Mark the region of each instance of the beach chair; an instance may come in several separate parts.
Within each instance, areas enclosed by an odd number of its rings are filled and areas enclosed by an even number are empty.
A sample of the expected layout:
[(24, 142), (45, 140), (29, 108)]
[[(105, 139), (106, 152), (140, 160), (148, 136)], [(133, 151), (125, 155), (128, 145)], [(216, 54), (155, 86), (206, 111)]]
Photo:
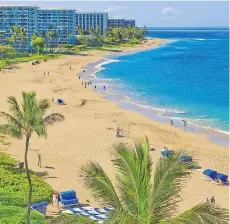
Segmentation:
[(165, 151), (161, 151), (161, 155), (164, 156), (168, 157), (171, 153), (169, 150), (163, 150)]
[(57, 99), (57, 104), (62, 105), (64, 105), (65, 104), (63, 100), (61, 99)]
[(210, 181), (215, 180), (217, 175), (217, 171), (211, 170), (212, 169), (207, 169), (203, 171), (204, 176), (205, 174), (204, 180)]
[(217, 173), (216, 178), (216, 182), (215, 183), (222, 185), (228, 184), (229, 183), (228, 180), (228, 176), (224, 174), (220, 173)]
[(31, 209), (34, 210), (35, 210), (45, 216), (46, 216), (46, 208), (48, 203), (46, 202), (48, 201), (45, 201), (31, 205)]
[(192, 157), (188, 156), (181, 156), (180, 159), (181, 162), (188, 163), (192, 162)]
[(61, 203), (63, 207), (75, 205), (78, 205), (79, 202), (77, 197), (76, 196), (76, 191), (72, 190), (68, 191), (62, 192), (61, 191), (59, 195), (60, 199), (60, 203)]

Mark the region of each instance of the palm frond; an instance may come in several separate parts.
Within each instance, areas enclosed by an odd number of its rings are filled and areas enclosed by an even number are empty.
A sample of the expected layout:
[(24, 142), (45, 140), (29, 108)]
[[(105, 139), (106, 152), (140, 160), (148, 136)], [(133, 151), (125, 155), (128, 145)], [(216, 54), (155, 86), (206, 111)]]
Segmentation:
[(151, 211), (149, 211), (153, 214), (152, 219), (153, 223), (156, 223), (163, 219), (172, 217), (172, 215), (176, 213), (179, 201), (181, 201), (180, 193), (182, 188), (191, 174), (192, 170), (188, 168), (196, 164), (194, 156), (193, 156), (193, 162), (189, 164), (183, 163), (179, 160), (182, 155), (186, 155), (190, 156), (188, 152), (182, 150), (178, 150), (168, 157), (161, 157), (159, 161), (157, 162), (154, 174), (153, 188), (151, 198), (150, 196), (151, 201), (150, 205)]
[[(140, 220), (137, 215), (138, 214), (132, 214), (130, 213), (126, 210), (121, 209), (117, 209), (114, 213), (110, 214), (110, 215), (104, 223), (105, 224), (131, 224), (144, 223), (143, 220)], [(139, 223), (138, 221), (139, 219)]]
[(1, 126), (0, 124), (0, 133), (2, 133), (18, 139), (22, 139), (23, 137), (23, 133), (15, 127), (16, 126), (6, 124), (2, 124)]
[(0, 113), (0, 117), (2, 117), (6, 119), (9, 123), (10, 125), (14, 126), (19, 129), (22, 129), (23, 127), (21, 123), (19, 122), (21, 121), (19, 121), (15, 118), (9, 114), (6, 113), (2, 111)]
[(134, 148), (130, 148), (121, 143), (113, 146), (113, 150), (112, 153), (115, 158), (114, 162), (116, 166), (118, 187), (119, 193), (122, 201), (125, 205), (127, 210), (134, 214), (141, 217), (146, 218), (146, 211), (148, 211), (148, 202), (150, 190), (149, 186), (151, 173), (151, 167), (152, 163), (151, 163), (149, 155), (149, 146), (147, 141), (143, 142), (145, 143), (137, 142)]
[(59, 113), (54, 113), (52, 114), (51, 114), (44, 118), (43, 121), (46, 126), (49, 125), (53, 125), (58, 122), (60, 122), (64, 120), (64, 115), (63, 115)]
[(41, 110), (43, 112), (44, 112), (50, 107), (50, 103), (48, 99), (43, 99), (39, 101), (38, 106)]
[(229, 213), (228, 209), (222, 208), (218, 206), (211, 203), (206, 202), (197, 205), (194, 207), (186, 211), (177, 217), (174, 218), (168, 221), (170, 222), (167, 223), (174, 224), (185, 224), (183, 223), (190, 224), (195, 224), (193, 223), (200, 224), (225, 224), (229, 223)]
[(13, 115), (19, 119), (20, 121), (23, 117), (23, 115), (19, 105), (15, 97), (13, 96), (9, 96), (8, 99), (8, 101), (7, 101), (10, 105), (10, 110), (13, 114)]
[(91, 189), (94, 198), (96, 198), (97, 202), (104, 206), (108, 206), (109, 205), (113, 206), (117, 208), (121, 208), (121, 204), (118, 197), (113, 185), (110, 179), (103, 169), (98, 163), (90, 162), (81, 167), (81, 176), (83, 176), (83, 182), (84, 186), (90, 189)]

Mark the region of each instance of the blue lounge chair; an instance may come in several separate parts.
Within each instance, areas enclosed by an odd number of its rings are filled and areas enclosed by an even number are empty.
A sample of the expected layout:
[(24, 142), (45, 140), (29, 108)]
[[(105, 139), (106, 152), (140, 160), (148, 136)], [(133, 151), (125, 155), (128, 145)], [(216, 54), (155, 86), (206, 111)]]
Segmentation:
[(220, 173), (217, 173), (216, 178), (216, 180), (219, 180), (220, 184), (227, 184), (228, 182), (228, 176), (224, 174)]
[(66, 206), (78, 205), (79, 202), (77, 197), (76, 196), (76, 191), (72, 190), (68, 191), (62, 192), (60, 192), (60, 202), (64, 208)]
[(203, 179), (210, 181), (211, 180), (215, 180), (217, 175), (217, 171), (211, 170), (212, 169), (207, 169), (203, 171), (203, 174), (207, 177)]
[(57, 104), (61, 105), (65, 104), (63, 100), (61, 99), (57, 99)]
[(45, 201), (31, 205), (31, 209), (35, 210), (45, 216), (46, 214), (46, 208), (48, 203), (46, 202), (48, 201)]
[(188, 156), (181, 156), (180, 159), (181, 162), (187, 163), (192, 162), (192, 157)]
[(165, 151), (161, 151), (162, 156), (167, 156), (167, 157), (172, 153), (168, 150), (163, 150)]

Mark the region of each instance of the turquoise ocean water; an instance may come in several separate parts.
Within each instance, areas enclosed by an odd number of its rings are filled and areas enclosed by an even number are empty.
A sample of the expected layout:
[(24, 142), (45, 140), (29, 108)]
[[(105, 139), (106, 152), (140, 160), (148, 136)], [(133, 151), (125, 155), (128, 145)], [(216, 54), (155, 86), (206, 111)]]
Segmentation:
[(169, 39), (171, 43), (151, 50), (139, 52), (134, 54), (122, 55), (110, 58), (102, 62), (99, 66), (102, 70), (97, 72), (95, 81), (107, 87), (108, 98), (118, 101), (125, 107), (129, 104), (147, 110), (152, 110), (162, 117), (172, 118), (174, 121), (178, 120), (185, 119), (189, 122), (199, 125), (216, 129), (228, 133), (229, 113), (228, 103), (229, 97), (228, 75), (229, 71), (228, 64), (229, 54), (228, 50), (229, 38), (227, 28), (176, 28), (172, 29), (158, 28), (149, 28), (147, 37), (157, 37)]

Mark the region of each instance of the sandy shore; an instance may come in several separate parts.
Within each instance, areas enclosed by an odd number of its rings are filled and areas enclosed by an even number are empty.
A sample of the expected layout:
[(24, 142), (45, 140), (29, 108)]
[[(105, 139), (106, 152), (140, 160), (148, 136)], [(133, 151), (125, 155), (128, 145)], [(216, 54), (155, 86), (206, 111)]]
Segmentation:
[[(154, 152), (151, 152), (153, 162), (157, 161), (160, 157), (160, 150), (165, 146), (172, 148), (187, 148), (196, 152), (202, 169), (196, 171), (188, 182), (184, 189), (182, 194), (183, 200), (180, 204), (179, 210), (183, 211), (193, 206), (202, 201), (207, 197), (215, 196), (217, 203), (224, 207), (228, 207), (228, 186), (220, 186), (203, 180), (202, 170), (203, 169), (210, 168), (228, 174), (229, 161), (228, 158), (228, 148), (223, 146), (217, 145), (210, 141), (207, 136), (198, 134), (185, 132), (168, 124), (164, 124), (156, 122), (140, 114), (119, 108), (116, 103), (105, 100), (102, 95), (82, 86), (81, 81), (76, 76), (88, 63), (98, 61), (104, 56), (110, 54), (114, 54), (114, 51), (90, 51), (74, 56), (67, 56), (64, 58), (48, 61), (32, 67), (31, 62), (14, 65), (15, 68), (10, 70), (6, 69), (0, 72), (0, 93), (1, 110), (8, 111), (8, 106), (6, 100), (9, 95), (13, 95), (21, 99), (21, 91), (36, 91), (39, 98), (63, 98), (67, 104), (62, 106), (52, 104), (50, 112), (59, 112), (65, 115), (66, 120), (62, 123), (49, 128), (48, 133), (48, 139), (40, 139), (34, 135), (31, 140), (29, 159), (29, 167), (43, 177), (55, 190), (59, 191), (75, 189), (80, 200), (83, 203), (89, 200), (91, 205), (96, 205), (96, 203), (87, 189), (84, 189), (79, 176), (79, 169), (87, 160), (94, 160), (100, 163), (114, 180), (114, 168), (109, 160), (110, 156), (108, 150), (112, 144), (119, 140), (115, 137), (117, 126), (123, 128), (127, 138), (123, 138), (122, 141), (129, 142), (134, 138), (142, 138), (146, 135), (148, 136), (152, 145), (158, 149)], [(20, 141), (13, 139), (8, 139), (12, 144), (7, 148), (7, 152), (14, 156), (17, 159), (23, 161), (24, 149), (24, 141)], [(147, 42), (134, 48), (124, 48), (122, 52), (150, 49), (166, 42), (165, 40), (155, 39)], [(37, 167), (37, 157), (38, 151), (42, 156), (42, 168)], [(80, 107), (81, 99), (87, 99), (86, 105)], [(68, 69), (71, 65), (72, 69)], [(0, 123), (4, 122), (0, 119)]]

